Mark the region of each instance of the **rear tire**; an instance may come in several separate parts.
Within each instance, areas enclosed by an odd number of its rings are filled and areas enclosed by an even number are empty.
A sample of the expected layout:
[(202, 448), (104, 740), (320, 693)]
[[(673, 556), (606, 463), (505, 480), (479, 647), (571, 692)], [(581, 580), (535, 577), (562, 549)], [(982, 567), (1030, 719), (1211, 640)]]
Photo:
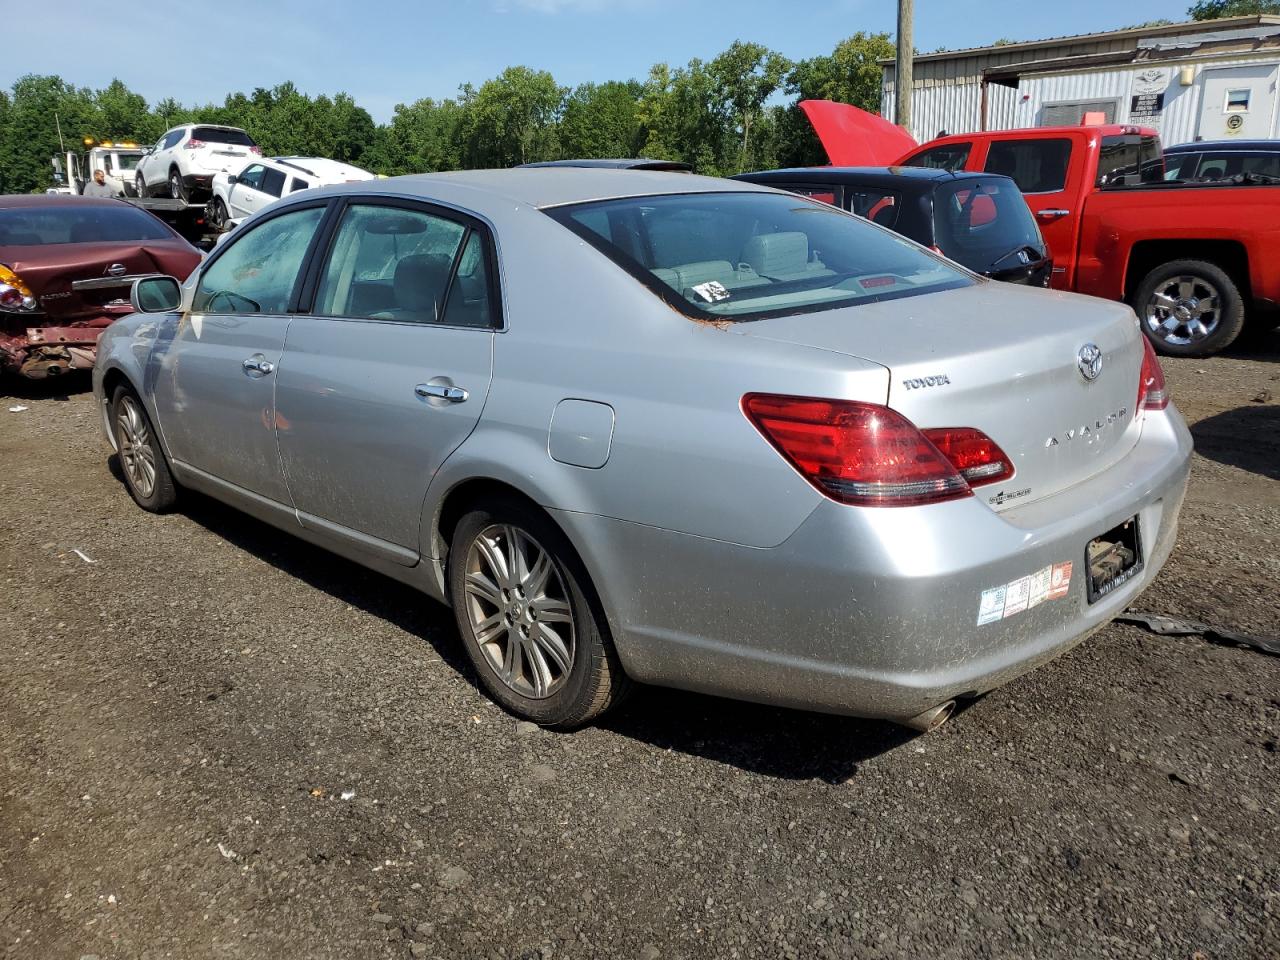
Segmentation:
[(500, 499), (473, 509), (460, 519), (451, 541), (447, 576), (449, 592), (465, 651), (488, 694), (508, 711), (550, 728), (573, 729), (594, 720), (624, 696), (629, 686), (610, 637), (607, 623), (586, 573), (567, 537), (542, 513), (513, 499)]
[(177, 502), (177, 488), (151, 422), (142, 402), (130, 387), (121, 384), (115, 391), (111, 405), (111, 424), (121, 467), (129, 493), (138, 505), (149, 512), (158, 513), (167, 512)]
[(185, 203), (190, 203), (190, 196), (186, 187), (178, 170), (175, 168), (170, 171), (169, 178), (169, 191), (172, 199), (180, 200)]
[(1221, 267), (1209, 261), (1186, 259), (1167, 262), (1150, 271), (1136, 289), (1132, 302), (1143, 331), (1158, 352), (1166, 355), (1186, 357), (1207, 357), (1223, 350), (1236, 340), (1243, 328), (1245, 316), (1243, 299), (1236, 283)]

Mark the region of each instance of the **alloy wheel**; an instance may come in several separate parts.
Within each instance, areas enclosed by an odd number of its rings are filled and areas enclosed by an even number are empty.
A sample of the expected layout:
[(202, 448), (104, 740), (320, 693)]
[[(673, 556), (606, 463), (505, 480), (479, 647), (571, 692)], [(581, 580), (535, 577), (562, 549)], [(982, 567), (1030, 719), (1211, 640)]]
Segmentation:
[(546, 699), (562, 688), (572, 670), (575, 653), (575, 623), (564, 578), (556, 559), (526, 532), (513, 524), (494, 524), (477, 534), (467, 552), (464, 583), (466, 615), (477, 645), (498, 678), (515, 693), (531, 699)]
[(136, 193), (138, 198), (147, 198), (147, 190), (145, 181), (141, 174), (138, 174), (135, 179), (135, 185)]
[(117, 437), (121, 462), (131, 484), (139, 497), (145, 500), (151, 496), (155, 488), (156, 478), (156, 456), (146, 418), (137, 400), (127, 395), (120, 398), (117, 408), (116, 417), (118, 430)]
[(1213, 334), (1222, 319), (1222, 301), (1220, 292), (1215, 285), (1202, 277), (1190, 275), (1178, 275), (1160, 283), (1152, 293), (1144, 309), (1144, 321), (1150, 336), (1171, 345), (1184, 346), (1199, 343)]

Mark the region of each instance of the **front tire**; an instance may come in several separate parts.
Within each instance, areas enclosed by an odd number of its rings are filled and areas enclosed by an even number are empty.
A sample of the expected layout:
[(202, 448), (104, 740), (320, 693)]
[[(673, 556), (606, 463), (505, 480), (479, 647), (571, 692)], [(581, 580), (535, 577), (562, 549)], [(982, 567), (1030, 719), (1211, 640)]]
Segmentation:
[(1132, 305), (1139, 316), (1143, 331), (1158, 352), (1166, 355), (1188, 357), (1206, 357), (1224, 350), (1239, 336), (1244, 324), (1245, 315), (1243, 299), (1235, 282), (1222, 268), (1212, 262), (1186, 259), (1162, 264), (1148, 273), (1136, 290)]
[(141, 401), (129, 387), (122, 385), (115, 390), (111, 406), (111, 423), (121, 468), (130, 494), (138, 505), (149, 512), (162, 513), (172, 508), (177, 499), (177, 488), (151, 422)]
[(215, 197), (211, 205), (211, 212), (210, 221), (216, 232), (223, 232), (226, 228), (228, 217), (228, 213), (225, 205), (220, 197)]
[(141, 173), (138, 173), (135, 178), (135, 185), (136, 193), (138, 198), (147, 198), (149, 195), (146, 183)]
[(625, 695), (628, 684), (585, 571), (566, 537), (545, 515), (514, 500), (502, 500), (474, 509), (461, 518), (453, 535), (449, 553), (448, 586), (464, 648), (483, 685), (491, 697), (510, 712), (548, 727), (571, 730), (595, 719)]

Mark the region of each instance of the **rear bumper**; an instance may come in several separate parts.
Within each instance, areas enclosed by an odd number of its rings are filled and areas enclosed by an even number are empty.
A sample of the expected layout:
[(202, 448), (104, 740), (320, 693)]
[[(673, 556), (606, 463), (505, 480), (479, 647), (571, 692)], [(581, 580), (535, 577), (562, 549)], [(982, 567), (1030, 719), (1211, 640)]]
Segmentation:
[[(606, 605), (624, 667), (636, 680), (754, 701), (862, 716), (905, 719), (953, 697), (975, 695), (994, 688), (1071, 648), (1120, 613), (1155, 578), (1172, 550), (1189, 470), (1191, 438), (1179, 414), (1173, 409), (1147, 415), (1140, 440), (1125, 460), (1093, 479), (1047, 499), (998, 514), (977, 497), (920, 508), (856, 509), (824, 501), (787, 541), (773, 549), (757, 549), (581, 514), (557, 514), (586, 561)], [(1087, 542), (1137, 514), (1142, 535), (1145, 568), (1136, 577), (1091, 605), (1086, 596), (1084, 553)], [(1074, 567), (1065, 595), (979, 624), (983, 593), (1069, 561)]]
[[(96, 343), (103, 330), (116, 317), (112, 316), (88, 326), (53, 327), (49, 326), (31, 326), (20, 335), (0, 333), (0, 371), (33, 379), (43, 379), (65, 373), (71, 370), (93, 368), (96, 356)], [(42, 316), (31, 320), (43, 320)]]

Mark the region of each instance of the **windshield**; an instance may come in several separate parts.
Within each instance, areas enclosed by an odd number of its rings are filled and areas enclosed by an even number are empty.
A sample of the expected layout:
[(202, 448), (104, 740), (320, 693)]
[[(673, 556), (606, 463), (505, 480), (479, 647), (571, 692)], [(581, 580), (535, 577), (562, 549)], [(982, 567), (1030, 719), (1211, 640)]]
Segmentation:
[(191, 139), (212, 143), (245, 146), (255, 146), (255, 142), (243, 130), (212, 127), (197, 127), (192, 130)]
[(151, 214), (122, 203), (108, 205), (68, 203), (52, 207), (0, 209), (0, 246), (36, 246), (77, 243), (118, 242), (172, 239), (172, 235), (164, 225)]
[(905, 239), (830, 206), (789, 195), (769, 193), (708, 193), (654, 196), (593, 202), (550, 209), (547, 213), (617, 262), (677, 309), (695, 318), (744, 320), (815, 311), (910, 296), (969, 285), (973, 280)]
[(1001, 262), (1031, 247), (1038, 259), (1042, 256), (1043, 241), (1034, 219), (1021, 193), (1011, 181), (992, 178), (980, 181), (966, 180), (938, 185), (935, 192), (934, 218), (935, 243), (948, 257), (980, 273), (989, 272)]

